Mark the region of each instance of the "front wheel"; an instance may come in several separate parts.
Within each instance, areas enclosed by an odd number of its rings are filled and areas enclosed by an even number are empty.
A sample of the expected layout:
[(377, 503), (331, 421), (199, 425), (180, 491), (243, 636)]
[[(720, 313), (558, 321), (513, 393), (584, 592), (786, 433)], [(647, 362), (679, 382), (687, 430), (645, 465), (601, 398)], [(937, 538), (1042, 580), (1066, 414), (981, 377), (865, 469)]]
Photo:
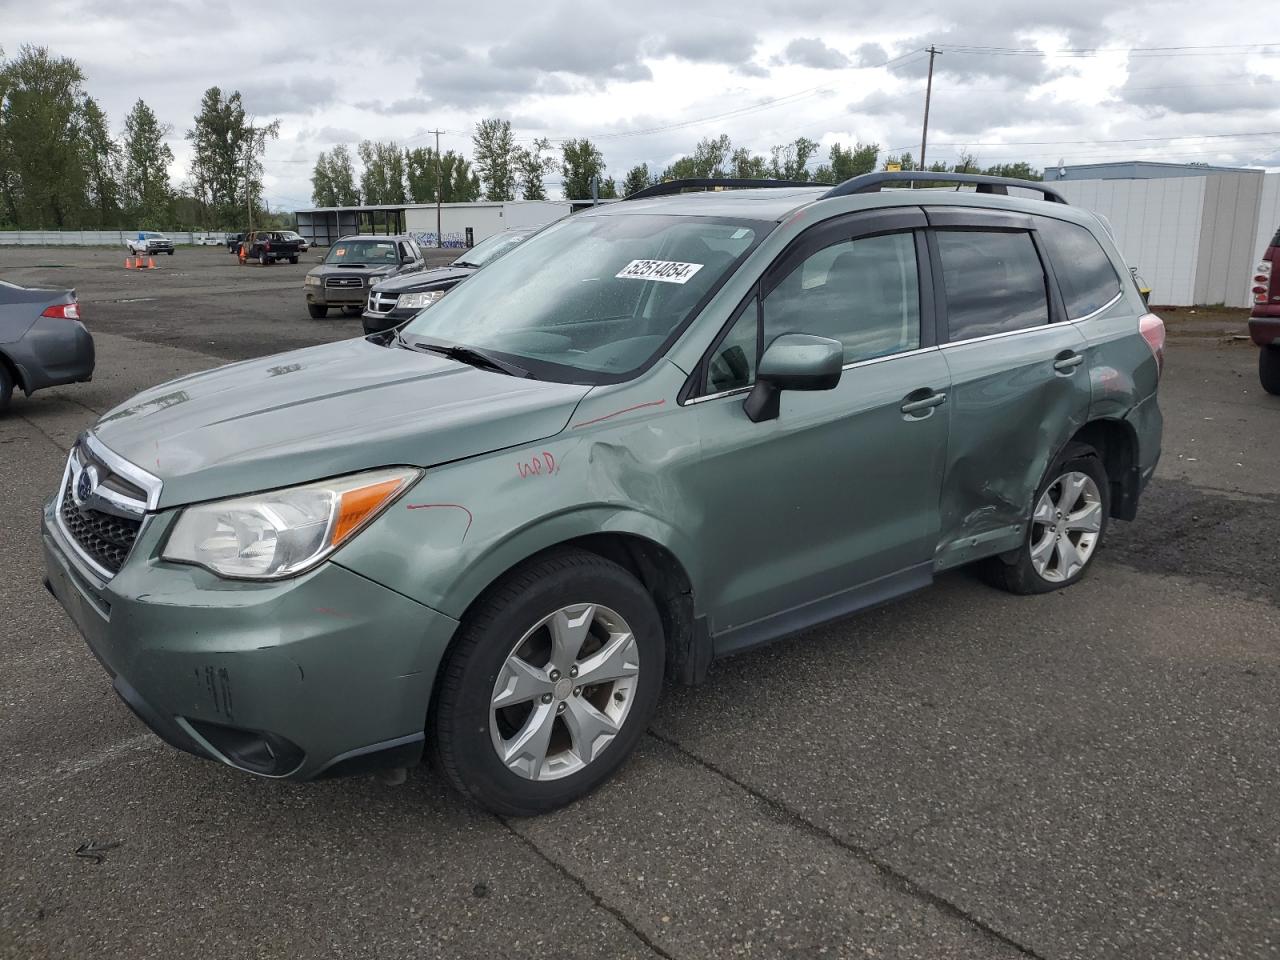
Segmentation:
[(290, 263), (295, 265), (299, 262), (299, 258), (296, 256), (292, 256), (288, 259)]
[(516, 569), (485, 594), (463, 621), (457, 641), (444, 666), (440, 688), (433, 705), (429, 733), (437, 765), (457, 789), (497, 814), (521, 816), (543, 813), (577, 800), (609, 778), (633, 750), (656, 710), (664, 668), (664, 636), (658, 612), (646, 589), (622, 567), (598, 556), (577, 550), (556, 552)]
[(307, 305), (309, 314), (312, 319), (324, 319), (327, 315), (328, 311), (328, 307), (324, 305), (310, 304)]
[(267, 254), (261, 251), (258, 256), (258, 261), (262, 266), (266, 266), (269, 264), (270, 260)]
[(173, 255), (175, 251), (173, 250), (167, 250), (167, 255), (171, 256)]
[(1110, 508), (1108, 478), (1096, 451), (1089, 446), (1073, 443), (1049, 469), (1036, 492), (1027, 537), (1015, 554), (993, 557), (985, 562), (984, 575), (994, 585), (1017, 594), (1033, 594), (1049, 592), (1075, 583), (1085, 575), (1105, 534)]
[(1271, 395), (1280, 395), (1280, 346), (1265, 346), (1260, 349), (1259, 358), (1259, 379), (1264, 390)]
[(363, 308), (359, 306), (343, 306), (343, 311), (346, 316), (358, 316), (362, 314)]

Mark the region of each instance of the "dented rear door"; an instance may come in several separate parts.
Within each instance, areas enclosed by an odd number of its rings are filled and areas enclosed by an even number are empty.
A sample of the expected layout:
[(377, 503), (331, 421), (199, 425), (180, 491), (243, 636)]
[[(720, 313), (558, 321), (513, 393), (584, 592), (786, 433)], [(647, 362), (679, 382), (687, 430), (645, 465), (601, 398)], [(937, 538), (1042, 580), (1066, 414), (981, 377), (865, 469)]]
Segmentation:
[(929, 210), (931, 254), (941, 285), (940, 333), (951, 382), (951, 426), (940, 506), (941, 531), (934, 562), (940, 570), (1018, 546), (1023, 539), (1034, 493), (1053, 457), (1087, 420), (1091, 397), (1087, 341), (1075, 324), (1065, 322), (1062, 304), (1029, 217), (970, 209)]

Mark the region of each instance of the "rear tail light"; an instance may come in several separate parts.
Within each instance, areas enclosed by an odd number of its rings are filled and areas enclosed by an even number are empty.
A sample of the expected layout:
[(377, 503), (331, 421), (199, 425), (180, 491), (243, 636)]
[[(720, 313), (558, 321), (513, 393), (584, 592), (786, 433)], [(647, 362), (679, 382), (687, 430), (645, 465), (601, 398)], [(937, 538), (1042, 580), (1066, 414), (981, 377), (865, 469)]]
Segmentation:
[(1157, 362), (1158, 368), (1158, 374), (1162, 375), (1164, 360), (1164, 351), (1166, 336), (1165, 326), (1161, 318), (1149, 312), (1140, 318), (1140, 333), (1150, 348)]
[(77, 301), (65, 304), (58, 304), (47, 307), (40, 316), (45, 317), (62, 319), (79, 320), (80, 316)]
[(1271, 288), (1273, 284), (1273, 264), (1267, 260), (1262, 260), (1256, 266), (1252, 280), (1251, 295), (1255, 304), (1264, 304), (1268, 302)]

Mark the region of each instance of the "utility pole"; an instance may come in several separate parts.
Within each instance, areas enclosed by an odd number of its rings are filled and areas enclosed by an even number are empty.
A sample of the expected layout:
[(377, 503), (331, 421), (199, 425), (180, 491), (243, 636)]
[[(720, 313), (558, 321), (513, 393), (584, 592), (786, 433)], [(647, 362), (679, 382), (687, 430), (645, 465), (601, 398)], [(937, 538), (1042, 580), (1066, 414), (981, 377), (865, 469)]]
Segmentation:
[(251, 161), (254, 135), (251, 122), (249, 136), (246, 146), (245, 169), (245, 178), (247, 221), (246, 233), (252, 232), (252, 204), (251, 181)]
[(928, 129), (934, 61), (935, 57), (940, 53), (935, 46), (931, 44), (927, 51), (929, 55), (929, 63), (922, 135), (922, 143), (918, 167), (919, 171), (925, 169)]
[(435, 151), (436, 173), (437, 180), (436, 189), (437, 224), (437, 248), (442, 248), (442, 216), (441, 212), (442, 190), (440, 145), (439, 137), (443, 131), (438, 129), (427, 132), (435, 134)]

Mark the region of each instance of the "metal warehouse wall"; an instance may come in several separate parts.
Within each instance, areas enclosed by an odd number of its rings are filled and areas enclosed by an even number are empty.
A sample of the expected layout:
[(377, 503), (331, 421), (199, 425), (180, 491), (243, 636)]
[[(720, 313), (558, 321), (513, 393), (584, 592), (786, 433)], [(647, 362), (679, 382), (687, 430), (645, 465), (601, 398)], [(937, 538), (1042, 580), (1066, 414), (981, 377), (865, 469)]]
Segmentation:
[(1254, 259), (1253, 245), (1257, 231), (1263, 177), (1260, 171), (1257, 175), (1219, 174), (1206, 177), (1204, 210), (1202, 219), (1199, 253), (1193, 304), (1223, 304), (1236, 307), (1249, 306), (1248, 286)]
[[(478, 244), (482, 240), (505, 229), (520, 226), (538, 226), (569, 214), (570, 204), (547, 201), (514, 201), (505, 203), (447, 204), (441, 207), (441, 228), (446, 246), (463, 246), (466, 228), (471, 228), (473, 242)], [(411, 206), (406, 209), (406, 230), (427, 246), (434, 246), (437, 220), (435, 206)]]
[(1258, 228), (1252, 250), (1254, 262), (1260, 257), (1280, 229), (1280, 172), (1265, 175), (1259, 207)]
[[(1157, 304), (1189, 305), (1194, 300), (1207, 177), (1186, 177), (1151, 180), (1115, 180), (1055, 181), (1053, 185), (1072, 203), (1105, 216), (1114, 230), (1116, 242), (1129, 265), (1135, 267), (1152, 290), (1151, 302)], [(1242, 288), (1239, 295), (1242, 302), (1247, 291)]]

